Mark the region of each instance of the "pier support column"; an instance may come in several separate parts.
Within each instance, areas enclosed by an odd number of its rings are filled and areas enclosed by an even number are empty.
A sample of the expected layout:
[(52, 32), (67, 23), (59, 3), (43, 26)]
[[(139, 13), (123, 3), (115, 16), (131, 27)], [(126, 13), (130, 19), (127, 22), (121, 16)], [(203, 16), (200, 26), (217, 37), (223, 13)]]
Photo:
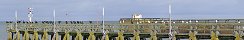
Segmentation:
[(90, 32), (89, 34), (90, 34), (88, 38), (88, 40), (95, 40), (94, 32)]
[(195, 32), (190, 31), (189, 34), (189, 40), (197, 40), (195, 34)]
[(105, 40), (109, 40), (109, 36), (107, 35), (109, 35), (108, 31), (106, 31), (105, 36)]
[(42, 36), (42, 40), (48, 40), (48, 35), (47, 31), (44, 31)]
[(79, 32), (77, 32), (77, 34), (75, 38), (75, 40), (82, 40), (83, 38), (82, 34)]
[(176, 36), (177, 32), (176, 31), (172, 31), (173, 34), (172, 37), (173, 35), (172, 40), (177, 40)]
[(38, 32), (36, 31), (35, 30), (33, 36), (32, 40), (39, 40), (38, 37)]
[(13, 36), (15, 36), (14, 40), (20, 40), (20, 32), (18, 31), (15, 32), (17, 33)]
[(24, 33), (23, 40), (29, 40), (29, 35), (28, 31), (25, 31)]
[(13, 34), (12, 36), (13, 33), (12, 32), (8, 32), (8, 40), (12, 40)]
[(59, 40), (59, 36), (58, 32), (54, 32), (54, 35), (52, 36), (52, 40)]
[(151, 35), (150, 39), (153, 40), (157, 40), (157, 35), (156, 31), (152, 31), (150, 35)]
[(68, 31), (66, 31), (64, 36), (63, 40), (70, 40), (70, 36)]
[(134, 35), (133, 40), (140, 40), (139, 31), (135, 31), (133, 35)]
[(235, 32), (235, 40), (241, 40), (241, 38), (240, 34), (236, 31)]
[(119, 33), (118, 31), (118, 36), (116, 40), (124, 40), (123, 32), (121, 30)]
[(215, 32), (211, 31), (211, 40), (219, 40), (218, 37)]
[(55, 40), (59, 40), (59, 36), (58, 32), (56, 33), (55, 34)]
[(14, 35), (11, 34), (13, 33), (8, 31), (8, 39), (6, 40), (12, 40), (12, 36)]

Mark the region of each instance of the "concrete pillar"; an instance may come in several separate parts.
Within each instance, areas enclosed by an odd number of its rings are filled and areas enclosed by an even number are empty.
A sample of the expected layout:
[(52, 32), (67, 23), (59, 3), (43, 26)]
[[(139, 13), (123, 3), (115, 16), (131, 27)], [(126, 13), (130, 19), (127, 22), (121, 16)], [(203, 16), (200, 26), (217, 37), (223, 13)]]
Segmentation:
[(219, 40), (218, 37), (215, 32), (211, 31), (211, 40)]
[(23, 40), (29, 40), (29, 35), (28, 31), (25, 31), (24, 33)]
[(157, 40), (157, 35), (156, 31), (153, 31), (149, 34), (151, 35), (150, 40)]
[(42, 36), (42, 40), (48, 40), (48, 35), (47, 31), (44, 31)]
[(197, 40), (195, 34), (195, 32), (190, 31), (189, 34), (189, 40)]
[(109, 34), (107, 30), (105, 37), (105, 40), (109, 40), (109, 35), (108, 37)]
[(66, 31), (64, 36), (63, 40), (70, 40), (70, 35), (68, 31)]
[(53, 37), (52, 35), (52, 40), (59, 40), (59, 35), (56, 31), (56, 33), (54, 33)]
[(95, 40), (94, 32), (90, 32), (89, 34), (90, 34), (88, 38), (88, 40)]
[(134, 35), (133, 40), (140, 40), (139, 32), (137, 31), (135, 31), (133, 35)]
[(76, 40), (82, 40), (83, 38), (82, 34), (79, 32), (77, 32), (76, 37), (74, 35), (73, 38), (74, 36)]
[(116, 40), (124, 40), (123, 32), (119, 31), (121, 32), (118, 32), (118, 36)]
[(17, 30), (15, 36), (14, 40), (20, 40), (20, 32), (18, 31)]
[(38, 33), (39, 32), (35, 31), (34, 32), (32, 40), (39, 40)]
[(177, 40), (176, 36), (177, 32), (175, 31), (173, 31), (173, 36), (172, 40)]
[(235, 40), (241, 40), (241, 38), (240, 34), (236, 31), (235, 32)]
[(12, 40), (12, 32), (8, 32), (8, 39), (6, 40)]

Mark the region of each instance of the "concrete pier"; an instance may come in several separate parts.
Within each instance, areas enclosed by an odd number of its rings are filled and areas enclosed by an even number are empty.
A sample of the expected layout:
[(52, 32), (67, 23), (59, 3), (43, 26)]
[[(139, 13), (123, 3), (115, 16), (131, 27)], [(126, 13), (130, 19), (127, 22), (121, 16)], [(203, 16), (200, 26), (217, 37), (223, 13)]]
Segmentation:
[[(162, 38), (168, 38), (169, 36), (169, 25), (168, 27), (167, 23), (161, 24), (105, 24), (106, 37), (104, 38), (103, 39), (103, 34), (101, 30), (103, 29), (101, 24), (61, 24), (63, 23), (56, 24), (56, 27), (52, 27), (54, 26), (51, 22), (50, 24), (46, 23), (20, 23), (16, 24), (18, 25), (16, 28), (15, 23), (6, 23), (6, 25), (8, 33), (8, 40), (48, 40), (50, 34), (52, 40), (98, 40), (102, 39), (109, 40), (144, 40), (148, 39), (153, 40), (162, 40)], [(203, 39), (220, 40), (224, 39), (235, 40), (242, 40), (244, 28), (244, 24), (242, 23), (204, 23), (198, 22), (200, 23), (176, 23), (172, 24), (173, 28), (173, 30), (174, 38), (178, 40), (179, 39), (187, 39), (196, 40)], [(55, 29), (55, 33), (54, 31)]]

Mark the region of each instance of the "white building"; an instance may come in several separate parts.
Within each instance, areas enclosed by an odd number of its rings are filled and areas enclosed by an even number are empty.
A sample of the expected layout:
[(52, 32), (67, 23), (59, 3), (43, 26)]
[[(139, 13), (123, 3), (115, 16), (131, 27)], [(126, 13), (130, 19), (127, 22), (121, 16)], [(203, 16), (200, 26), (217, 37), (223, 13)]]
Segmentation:
[(133, 13), (132, 18), (142, 18), (142, 15), (140, 14), (134, 14)]

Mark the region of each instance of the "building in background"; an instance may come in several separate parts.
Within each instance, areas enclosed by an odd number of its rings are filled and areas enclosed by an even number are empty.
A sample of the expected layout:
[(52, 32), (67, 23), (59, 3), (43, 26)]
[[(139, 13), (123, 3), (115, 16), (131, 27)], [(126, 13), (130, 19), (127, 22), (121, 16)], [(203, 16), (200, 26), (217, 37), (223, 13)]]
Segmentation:
[(165, 23), (164, 21), (169, 20), (169, 18), (143, 18), (141, 14), (134, 14), (133, 13), (132, 18), (121, 18), (119, 22), (121, 23), (119, 24), (152, 24)]

